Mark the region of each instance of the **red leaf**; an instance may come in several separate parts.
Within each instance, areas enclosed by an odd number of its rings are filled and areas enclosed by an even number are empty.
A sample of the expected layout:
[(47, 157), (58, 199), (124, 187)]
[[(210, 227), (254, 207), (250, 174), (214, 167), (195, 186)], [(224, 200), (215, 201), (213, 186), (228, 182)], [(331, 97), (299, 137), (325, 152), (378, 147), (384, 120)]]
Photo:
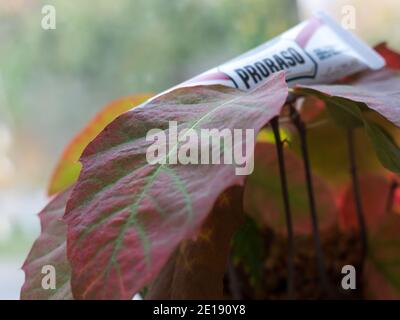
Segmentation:
[(148, 294), (146, 295), (146, 299), (223, 299), (223, 280), (226, 269), (226, 265), (230, 250), (231, 239), (243, 220), (243, 211), (242, 207), (243, 187), (232, 187), (221, 195), (217, 201), (211, 213), (207, 218), (198, 235), (197, 239), (183, 241), (171, 257), (151, 287)]
[(303, 121), (308, 122), (313, 120), (319, 116), (324, 109), (325, 107), (325, 103), (321, 100), (316, 97), (312, 96), (305, 96), (300, 103), (300, 110), (301, 116)]
[(219, 195), (230, 186), (243, 184), (243, 176), (235, 176), (235, 165), (150, 165), (146, 160), (146, 151), (150, 143), (145, 140), (146, 133), (154, 127), (166, 130), (170, 120), (179, 121), (179, 128), (251, 129), (257, 132), (272, 118), (279, 114), (288, 94), (283, 72), (270, 78), (266, 83), (251, 92), (244, 92), (219, 86), (204, 86), (177, 89), (153, 100), (144, 106), (125, 113), (112, 122), (85, 150), (81, 159), (83, 166), (81, 174), (67, 206), (65, 217), (68, 225), (68, 255), (72, 268), (72, 288), (75, 298), (99, 298), (128, 299), (135, 293), (154, 279), (175, 249), (182, 240), (195, 237)]
[(386, 69), (378, 71), (365, 73), (366, 74), (350, 84), (346, 85), (333, 84), (331, 85), (316, 85), (298, 86), (295, 90), (301, 93), (303, 88), (319, 91), (330, 96), (336, 96), (349, 99), (358, 102), (364, 103), (370, 108), (374, 110), (396, 125), (400, 127), (400, 78), (397, 74)]
[(384, 42), (383, 42), (374, 47), (374, 48), (378, 53), (382, 55), (386, 62), (386, 66), (391, 69), (400, 70), (400, 54), (387, 47), (386, 43)]
[(365, 286), (364, 292), (369, 300), (400, 300), (400, 292), (395, 289), (387, 280), (384, 275), (375, 264), (367, 260), (364, 267), (363, 271), (364, 275), (363, 275)]
[[(369, 228), (374, 228), (379, 226), (380, 222), (385, 216), (389, 198), (390, 190), (390, 182), (383, 176), (370, 175), (360, 176), (359, 181), (361, 193), (362, 206), (366, 222)], [(339, 225), (343, 231), (344, 230), (359, 229), (355, 206), (352, 184), (349, 184), (344, 191), (341, 201), (339, 215)]]
[[(400, 242), (400, 215), (396, 214), (389, 210), (388, 202), (390, 198), (391, 182), (382, 176), (369, 175), (360, 178), (360, 185), (362, 206), (367, 226), (368, 236), (368, 260), (366, 266), (365, 280), (364, 281), (367, 285), (366, 289), (370, 298), (379, 299), (391, 299), (400, 297), (400, 251), (397, 249)], [(354, 229), (358, 229), (352, 187), (349, 185), (344, 195), (340, 211), (339, 219), (341, 228), (345, 230)]]
[[(41, 300), (46, 299), (72, 299), (72, 294), (70, 284), (70, 268), (66, 254), (66, 236), (67, 226), (62, 220), (67, 200), (71, 192), (71, 188), (57, 195), (39, 214), (41, 224), (41, 233), (38, 239), (34, 243), (22, 268), (25, 272), (25, 282), (21, 290), (21, 299), (37, 299)], [(42, 268), (48, 264), (54, 267), (56, 278), (56, 289), (44, 289), (42, 286), (42, 281), (46, 274), (42, 274)]]

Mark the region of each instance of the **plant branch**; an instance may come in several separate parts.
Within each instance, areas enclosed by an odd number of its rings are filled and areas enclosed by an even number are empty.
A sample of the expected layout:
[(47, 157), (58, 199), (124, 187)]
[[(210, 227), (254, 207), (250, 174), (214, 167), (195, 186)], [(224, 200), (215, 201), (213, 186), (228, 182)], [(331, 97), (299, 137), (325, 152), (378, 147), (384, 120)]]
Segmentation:
[(282, 195), (284, 207), (287, 231), (288, 235), (288, 254), (287, 258), (288, 264), (288, 276), (287, 285), (288, 295), (291, 299), (294, 295), (294, 282), (295, 276), (294, 259), (295, 251), (292, 220), (290, 205), (288, 189), (284, 158), (283, 147), (283, 143), (280, 136), (278, 116), (271, 120), (271, 126), (274, 134), (279, 166), (280, 179), (281, 183)]
[(390, 212), (393, 208), (393, 203), (396, 190), (399, 186), (397, 181), (393, 180), (390, 186), (390, 188), (386, 204), (386, 208), (385, 211), (386, 213)]
[(357, 170), (355, 155), (354, 142), (354, 129), (347, 129), (347, 137), (348, 153), (350, 168), (350, 173), (352, 181), (352, 185), (354, 198), (356, 213), (358, 221), (360, 234), (361, 246), (362, 262), (364, 262), (367, 254), (368, 245), (367, 230), (365, 219), (363, 212), (361, 196), (359, 185)]
[(241, 291), (240, 281), (239, 280), (235, 267), (232, 260), (232, 256), (228, 256), (227, 274), (229, 282), (229, 288), (231, 293), (234, 300), (242, 300), (243, 298)]
[(322, 249), (319, 231), (318, 220), (316, 209), (312, 180), (310, 164), (308, 152), (307, 140), (306, 133), (306, 127), (300, 116), (300, 115), (292, 104), (289, 104), (291, 119), (299, 134), (302, 155), (305, 174), (306, 184), (309, 203), (312, 225), (312, 230), (314, 241), (319, 279), (323, 290), (324, 290), (329, 296), (331, 292), (326, 271), (324, 257)]

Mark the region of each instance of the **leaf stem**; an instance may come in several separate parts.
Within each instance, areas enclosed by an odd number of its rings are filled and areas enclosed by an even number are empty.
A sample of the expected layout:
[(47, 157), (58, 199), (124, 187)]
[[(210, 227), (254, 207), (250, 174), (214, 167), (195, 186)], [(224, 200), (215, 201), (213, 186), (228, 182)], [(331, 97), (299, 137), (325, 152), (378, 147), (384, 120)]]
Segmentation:
[(393, 207), (393, 203), (396, 190), (399, 186), (397, 181), (393, 180), (390, 186), (389, 194), (387, 199), (385, 212), (387, 213), (391, 211)]
[(294, 284), (295, 274), (294, 261), (295, 249), (293, 231), (292, 219), (290, 206), (288, 189), (284, 158), (283, 147), (283, 143), (280, 136), (278, 116), (271, 120), (271, 126), (274, 134), (278, 159), (281, 185), (282, 193), (286, 222), (287, 231), (288, 235), (288, 255), (287, 259), (288, 263), (288, 272), (287, 289), (289, 298), (292, 298), (294, 295)]
[(361, 246), (362, 262), (364, 262), (367, 254), (368, 245), (367, 230), (365, 219), (363, 212), (361, 196), (359, 185), (357, 169), (355, 156), (354, 139), (354, 129), (350, 128), (351, 129), (347, 129), (347, 137), (348, 153), (350, 168), (350, 176), (351, 174), (353, 192), (355, 204), (356, 213), (358, 221), (360, 234)]
[(243, 298), (242, 294), (241, 289), (240, 281), (236, 272), (236, 270), (232, 260), (232, 256), (228, 256), (227, 267), (227, 274), (229, 282), (229, 288), (233, 299), (236, 300), (242, 300)]
[(289, 104), (290, 112), (291, 119), (299, 134), (302, 155), (305, 174), (306, 184), (309, 203), (312, 225), (312, 231), (314, 240), (314, 244), (316, 252), (316, 256), (318, 272), (320, 283), (323, 290), (330, 296), (331, 292), (326, 271), (325, 263), (322, 248), (319, 231), (318, 220), (315, 202), (312, 180), (310, 164), (308, 152), (306, 129), (305, 123), (301, 119), (300, 115), (292, 104)]

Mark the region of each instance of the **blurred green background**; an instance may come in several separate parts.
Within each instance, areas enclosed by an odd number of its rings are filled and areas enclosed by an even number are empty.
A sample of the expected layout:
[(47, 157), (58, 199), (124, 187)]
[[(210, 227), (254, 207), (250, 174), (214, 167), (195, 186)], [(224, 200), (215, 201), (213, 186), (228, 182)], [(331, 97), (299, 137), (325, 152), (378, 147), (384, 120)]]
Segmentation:
[[(355, 5), (357, 16), (357, 27), (354, 31), (372, 43), (387, 39), (395, 47), (399, 47), (399, 35), (394, 32), (393, 25), (398, 27), (400, 2), (391, 0), (371, 1), (221, 0), (84, 0), (76, 1), (0, 0), (0, 298), (17, 298), (24, 275), (19, 268), (39, 230), (39, 222), (35, 215), (46, 202), (46, 184), (57, 159), (66, 143), (104, 104), (118, 97), (143, 92), (159, 92), (238, 55), (280, 33), (309, 15), (313, 9), (323, 8), (340, 20), (344, 4)], [(52, 4), (56, 10), (56, 30), (44, 30), (41, 26), (43, 5)], [(365, 15), (366, 6), (375, 16)]]

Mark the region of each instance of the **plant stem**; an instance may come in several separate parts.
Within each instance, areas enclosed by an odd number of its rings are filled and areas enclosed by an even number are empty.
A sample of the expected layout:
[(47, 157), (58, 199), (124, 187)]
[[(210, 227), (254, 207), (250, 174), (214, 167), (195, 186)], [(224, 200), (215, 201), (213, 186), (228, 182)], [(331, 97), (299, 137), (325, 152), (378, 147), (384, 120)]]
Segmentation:
[(293, 231), (292, 219), (290, 206), (288, 189), (284, 158), (283, 147), (283, 143), (280, 136), (278, 116), (271, 120), (271, 125), (274, 134), (278, 159), (281, 185), (282, 193), (286, 222), (287, 231), (288, 235), (288, 255), (287, 259), (288, 263), (288, 272), (287, 289), (289, 298), (292, 298), (294, 295), (294, 282), (295, 276), (294, 259), (295, 251)]
[(237, 275), (231, 256), (228, 257), (227, 273), (229, 282), (229, 286), (232, 297), (235, 300), (241, 300), (243, 299), (240, 286), (240, 282)]
[(312, 225), (312, 231), (313, 235), (316, 254), (317, 265), (319, 278), (323, 291), (329, 295), (331, 294), (331, 292), (326, 271), (324, 257), (322, 249), (319, 231), (318, 220), (316, 209), (315, 200), (313, 189), (312, 179), (311, 172), (308, 150), (306, 132), (306, 127), (299, 114), (293, 105), (289, 104), (291, 118), (292, 122), (295, 126), (299, 134), (302, 155), (305, 174), (306, 184), (309, 203)]
[(351, 174), (353, 192), (355, 204), (356, 213), (358, 221), (360, 234), (361, 245), (362, 263), (366, 259), (368, 244), (366, 223), (365, 220), (362, 207), (362, 203), (359, 185), (356, 163), (354, 145), (354, 129), (349, 128), (351, 129), (347, 129), (347, 134), (348, 154), (350, 166), (350, 176)]
[(387, 213), (391, 211), (393, 207), (393, 203), (396, 190), (399, 186), (397, 182), (397, 181), (393, 180), (391, 184), (387, 201), (386, 206), (385, 212)]

